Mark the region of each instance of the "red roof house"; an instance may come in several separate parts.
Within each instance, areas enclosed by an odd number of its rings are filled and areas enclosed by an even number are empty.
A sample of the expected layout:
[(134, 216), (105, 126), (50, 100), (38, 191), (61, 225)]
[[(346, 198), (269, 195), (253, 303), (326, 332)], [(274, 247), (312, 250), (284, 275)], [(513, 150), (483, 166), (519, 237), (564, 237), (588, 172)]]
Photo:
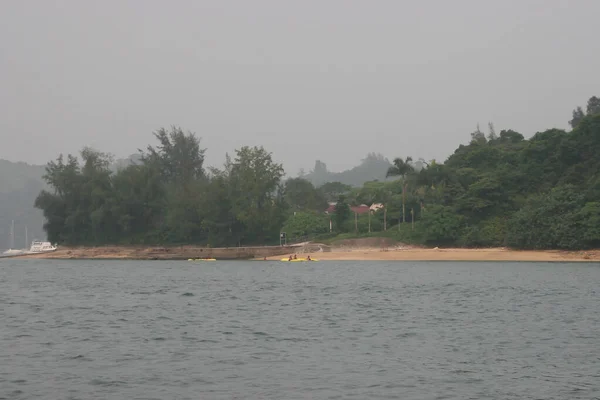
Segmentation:
[(355, 206), (351, 206), (350, 209), (357, 214), (359, 214), (360, 215), (369, 213), (370, 209), (370, 207), (366, 205), (362, 204), (363, 205)]

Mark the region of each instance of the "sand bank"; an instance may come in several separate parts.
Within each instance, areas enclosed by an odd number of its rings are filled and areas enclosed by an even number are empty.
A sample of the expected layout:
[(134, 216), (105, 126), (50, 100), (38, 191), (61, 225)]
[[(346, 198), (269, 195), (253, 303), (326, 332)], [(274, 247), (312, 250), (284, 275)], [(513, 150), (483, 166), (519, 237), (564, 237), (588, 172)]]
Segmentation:
[(312, 245), (302, 248), (258, 247), (218, 249), (192, 246), (170, 247), (149, 247), (117, 246), (61, 248), (53, 252), (38, 254), (17, 256), (17, 258), (56, 259), (103, 259), (172, 260), (193, 258), (240, 259), (248, 259), (263, 260), (265, 256), (270, 260), (279, 260), (290, 254), (307, 255), (320, 260), (374, 260), (439, 261), (519, 261), (560, 262), (577, 261), (600, 262), (600, 250), (567, 252), (555, 250), (541, 251), (520, 251), (503, 248), (474, 249), (450, 248), (441, 249), (419, 248), (408, 246), (357, 246), (354, 241), (348, 245), (330, 247), (326, 246)]
[[(388, 260), (425, 261), (527, 261), (550, 262), (592, 261), (600, 262), (600, 250), (571, 252), (550, 250), (546, 251), (519, 251), (502, 248), (474, 249), (441, 249), (419, 248), (389, 249), (385, 251), (380, 248), (357, 248), (340, 250), (332, 248), (330, 252), (316, 252), (309, 254), (314, 258), (321, 260), (358, 260), (371, 261)], [(267, 260), (280, 260), (282, 256), (267, 257)]]
[(21, 255), (13, 258), (46, 259), (119, 259), (142, 260), (186, 260), (190, 258), (243, 259), (249, 259), (267, 256), (282, 255), (296, 249), (292, 247), (270, 246), (248, 247), (213, 248), (202, 246), (185, 245), (187, 246), (108, 246), (86, 247), (60, 247), (55, 251), (45, 253)]

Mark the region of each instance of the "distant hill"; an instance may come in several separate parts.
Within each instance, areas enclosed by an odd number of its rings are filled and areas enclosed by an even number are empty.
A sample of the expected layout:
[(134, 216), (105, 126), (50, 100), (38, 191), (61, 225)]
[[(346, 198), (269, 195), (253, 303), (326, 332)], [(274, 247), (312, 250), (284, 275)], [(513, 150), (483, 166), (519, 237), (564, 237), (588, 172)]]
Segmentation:
[[(45, 165), (32, 165), (22, 162), (13, 162), (0, 159), (0, 250), (7, 249), (10, 244), (10, 231), (11, 221), (15, 220), (15, 248), (22, 248), (29, 247), (25, 240), (25, 227), (27, 227), (29, 243), (34, 239), (45, 240), (46, 235), (43, 229), (44, 219), (42, 211), (34, 207), (34, 202), (40, 191), (48, 187), (42, 178), (45, 173)], [(117, 170), (139, 161), (139, 154), (134, 154), (124, 159), (119, 159), (114, 162), (112, 169)]]
[(374, 153), (370, 153), (362, 160), (361, 164), (351, 169), (337, 173), (328, 171), (325, 163), (319, 160), (315, 161), (315, 167), (310, 173), (299, 176), (311, 182), (313, 185), (318, 186), (328, 182), (340, 182), (347, 185), (356, 186), (361, 186), (366, 182), (374, 180), (385, 180), (388, 168), (392, 165), (389, 160), (380, 154)]
[(15, 248), (27, 248), (25, 240), (25, 225), (28, 230), (28, 242), (34, 239), (45, 239), (46, 235), (43, 229), (44, 218), (41, 210), (35, 209), (33, 204), (37, 195), (45, 186), (42, 176), (45, 172), (45, 166), (33, 165), (22, 162), (12, 162), (0, 159), (0, 249), (8, 248), (10, 241), (10, 229), (11, 221), (15, 220)]

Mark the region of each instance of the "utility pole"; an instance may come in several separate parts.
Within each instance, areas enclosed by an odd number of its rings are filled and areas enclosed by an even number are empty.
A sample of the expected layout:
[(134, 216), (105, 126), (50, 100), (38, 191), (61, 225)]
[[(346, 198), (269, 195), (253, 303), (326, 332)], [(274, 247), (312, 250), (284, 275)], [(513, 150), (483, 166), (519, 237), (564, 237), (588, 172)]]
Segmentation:
[(384, 225), (383, 227), (384, 231), (387, 231), (387, 204), (384, 204)]
[(414, 208), (411, 208), (411, 218), (412, 230), (414, 230)]

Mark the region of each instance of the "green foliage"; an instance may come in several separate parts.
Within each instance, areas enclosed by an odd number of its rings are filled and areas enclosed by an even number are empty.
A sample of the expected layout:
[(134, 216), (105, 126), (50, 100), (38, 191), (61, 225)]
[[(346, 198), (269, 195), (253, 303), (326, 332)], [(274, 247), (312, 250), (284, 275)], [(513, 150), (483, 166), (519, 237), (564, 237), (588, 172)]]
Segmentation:
[[(373, 217), (368, 214), (363, 214), (358, 216), (357, 221), (358, 228), (358, 232), (365, 233), (383, 231), (383, 223), (382, 219), (380, 219)], [(354, 230), (354, 220), (352, 220), (352, 230)]]
[(335, 202), (340, 195), (346, 195), (352, 190), (352, 186), (344, 184), (338, 181), (328, 182), (318, 187), (318, 189), (322, 194), (325, 198), (327, 202)]
[(459, 237), (460, 231), (462, 224), (462, 220), (461, 216), (454, 212), (452, 208), (440, 205), (432, 205), (423, 216), (418, 227), (422, 243), (429, 245), (453, 245)]
[[(443, 165), (432, 161), (419, 171), (410, 170), (409, 160), (395, 159), (393, 170), (405, 192), (400, 200), (396, 191), (392, 191), (388, 212), (393, 222), (398, 219), (398, 203), (406, 204), (406, 209), (415, 209), (415, 236), (404, 235), (405, 239), (430, 245), (481, 247), (506, 245), (526, 249), (576, 249), (600, 246), (599, 209), (600, 185), (600, 101), (594, 97), (589, 100), (586, 115), (579, 107), (574, 114), (576, 123), (572, 132), (556, 129), (536, 133), (530, 140), (524, 140), (522, 135), (511, 130), (503, 130), (497, 136), (492, 124), (487, 138), (479, 129), (472, 133), (470, 145), (461, 145)], [(406, 223), (400, 226), (398, 232), (407, 232)]]
[(350, 219), (351, 213), (351, 209), (344, 196), (340, 195), (337, 201), (335, 206), (333, 219), (335, 223), (335, 227), (336, 231), (341, 232), (346, 232), (350, 230), (346, 222)]
[(327, 209), (328, 203), (325, 195), (322, 191), (318, 190), (307, 180), (300, 178), (290, 178), (285, 183), (285, 199), (292, 210), (306, 210), (319, 211), (321, 212)]
[[(437, 246), (465, 246), (472, 247), (505, 246), (527, 249), (578, 249), (600, 247), (600, 99), (591, 97), (584, 113), (581, 107), (574, 111), (571, 131), (552, 129), (537, 133), (527, 140), (518, 132), (503, 129), (498, 135), (490, 122), (487, 137), (477, 126), (468, 145), (460, 145), (445, 162), (395, 158), (392, 165), (380, 155), (369, 155), (360, 167), (351, 170), (354, 178), (328, 172), (324, 163), (318, 161), (312, 174), (282, 182), (283, 169), (263, 147), (241, 147), (232, 159), (227, 155), (224, 168), (204, 170), (204, 153), (199, 138), (176, 127), (154, 133), (158, 143), (116, 169), (110, 156), (87, 148), (82, 151), (79, 159), (69, 155), (48, 163), (44, 177), (47, 187), (40, 191), (35, 203), (45, 218), (44, 228), (50, 241), (68, 244), (144, 243), (149, 244), (197, 243), (223, 246), (276, 243), (282, 228), (290, 236), (316, 235), (329, 238), (329, 216), (323, 213), (329, 202), (337, 201), (332, 217), (336, 234), (361, 235), (388, 235), (402, 241)], [(355, 217), (349, 206), (378, 204), (379, 211)]]
[(597, 203), (586, 203), (583, 194), (573, 185), (565, 185), (553, 189), (549, 192), (531, 198), (525, 206), (514, 214), (508, 224), (507, 242), (510, 246), (528, 249), (543, 249), (547, 248), (568, 249), (588, 248), (597, 243), (597, 228), (593, 225), (599, 218)]
[(309, 235), (322, 234), (329, 232), (329, 216), (323, 213), (311, 212), (296, 212), (288, 218), (281, 231), (286, 232), (287, 236), (291, 238), (296, 237), (300, 237)]
[(43, 211), (46, 222), (44, 226), (49, 240), (56, 243), (76, 245), (82, 244), (147, 243), (176, 244), (183, 243), (219, 245), (228, 245), (272, 242), (277, 238), (288, 208), (283, 198), (281, 183), (284, 168), (272, 160), (271, 155), (261, 147), (241, 147), (232, 162), (228, 157), (224, 170), (213, 169), (210, 175), (203, 169), (204, 149), (200, 149), (200, 140), (191, 133), (186, 134), (177, 127), (169, 132), (161, 128), (155, 135), (160, 144), (156, 148), (149, 146), (146, 152), (142, 152), (139, 164), (132, 164), (115, 172), (110, 169), (112, 160), (108, 155), (86, 148), (81, 153), (81, 160), (69, 155), (66, 162), (62, 155), (55, 161), (48, 163), (44, 177), (50, 188), (39, 193), (34, 205)]

